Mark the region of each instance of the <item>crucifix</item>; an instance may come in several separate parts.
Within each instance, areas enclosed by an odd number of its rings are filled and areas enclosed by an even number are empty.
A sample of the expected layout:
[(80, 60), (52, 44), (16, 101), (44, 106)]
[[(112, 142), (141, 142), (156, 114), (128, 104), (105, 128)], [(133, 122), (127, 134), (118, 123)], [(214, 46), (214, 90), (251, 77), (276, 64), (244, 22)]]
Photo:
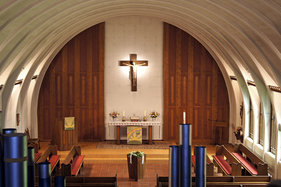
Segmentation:
[(137, 66), (148, 66), (148, 61), (142, 60), (137, 60), (137, 54), (130, 54), (130, 60), (128, 61), (119, 61), (119, 65), (122, 66), (130, 66), (130, 72), (129, 76), (130, 74), (131, 84), (131, 91), (137, 91)]

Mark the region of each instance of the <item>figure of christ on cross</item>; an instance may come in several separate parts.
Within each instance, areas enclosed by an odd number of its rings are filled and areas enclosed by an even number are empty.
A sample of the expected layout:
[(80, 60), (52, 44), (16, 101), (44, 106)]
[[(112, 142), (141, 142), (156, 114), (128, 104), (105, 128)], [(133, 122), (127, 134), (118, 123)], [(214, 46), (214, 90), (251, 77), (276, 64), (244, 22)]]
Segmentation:
[(142, 60), (137, 60), (137, 54), (130, 54), (130, 60), (128, 61), (119, 61), (119, 65), (122, 66), (130, 66), (130, 71), (131, 87), (131, 91), (137, 91), (137, 66), (148, 66), (148, 61)]

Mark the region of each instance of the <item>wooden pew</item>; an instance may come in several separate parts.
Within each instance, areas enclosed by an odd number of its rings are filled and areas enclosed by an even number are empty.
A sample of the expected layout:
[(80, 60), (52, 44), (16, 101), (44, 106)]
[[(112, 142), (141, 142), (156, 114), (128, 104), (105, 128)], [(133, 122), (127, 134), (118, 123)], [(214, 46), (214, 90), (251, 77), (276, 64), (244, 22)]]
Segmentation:
[[(207, 154), (206, 156), (206, 163), (207, 161), (206, 168), (206, 172), (207, 176), (213, 176), (214, 174), (214, 165), (212, 161), (211, 160)], [(196, 167), (196, 159), (195, 155), (192, 155), (192, 164), (194, 168)], [(195, 169), (193, 170), (195, 171)]]
[[(267, 184), (271, 181), (271, 177), (269, 176), (207, 176), (206, 179), (206, 183), (208, 187), (211, 186), (240, 186), (238, 187), (242, 186), (246, 187), (247, 186), (267, 186)], [(157, 175), (156, 174), (157, 187), (168, 187), (168, 177), (161, 177)], [(196, 177), (192, 177), (192, 186), (196, 186), (195, 181), (196, 181)]]
[(61, 164), (61, 171), (64, 176), (77, 176), (79, 172), (81, 167), (82, 167), (85, 155), (81, 155), (81, 147), (79, 146), (73, 146), (63, 162)]
[(38, 152), (36, 153), (35, 151), (34, 156), (34, 163), (38, 163), (37, 162), (42, 155), (43, 154)]
[(241, 163), (241, 164), (246, 171), (251, 175), (268, 175), (268, 165), (264, 162), (246, 147), (242, 144), (236, 144), (234, 148), (234, 152), (232, 153)]
[(241, 165), (239, 161), (226, 149), (224, 145), (220, 146), (221, 145), (217, 145), (216, 148), (216, 155), (213, 155), (213, 161), (214, 165), (218, 167), (219, 171), (220, 172), (221, 172), (225, 175), (241, 176)]
[[(117, 175), (113, 176), (115, 177), (88, 177), (70, 176), (66, 176), (66, 186), (84, 187), (85, 186), (96, 186), (113, 187), (117, 187)], [(38, 177), (36, 177), (35, 180), (35, 187), (38, 187)], [(53, 182), (54, 182), (54, 178), (52, 175), (51, 180)]]
[(28, 128), (25, 129), (25, 135), (26, 133), (27, 137), (28, 146), (30, 146), (34, 147), (34, 152), (37, 153), (38, 153), (38, 152), (40, 148), (40, 140), (37, 138), (32, 138), (30, 137), (30, 133)]
[(53, 172), (55, 168), (59, 165), (60, 157), (61, 156), (57, 155), (57, 146), (55, 145), (49, 145), (47, 149), (46, 150), (37, 161), (36, 164), (43, 162), (46, 162), (47, 161), (51, 163), (51, 172)]
[(117, 174), (113, 177), (73, 177), (75, 176), (70, 177), (66, 177), (66, 185), (69, 186), (104, 186), (108, 186), (117, 187)]

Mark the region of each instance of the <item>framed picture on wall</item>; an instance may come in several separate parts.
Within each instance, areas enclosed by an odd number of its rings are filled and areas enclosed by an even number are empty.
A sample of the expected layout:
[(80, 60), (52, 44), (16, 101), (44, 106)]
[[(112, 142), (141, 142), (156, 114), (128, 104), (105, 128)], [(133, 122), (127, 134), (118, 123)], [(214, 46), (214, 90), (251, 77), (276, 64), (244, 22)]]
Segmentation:
[(75, 117), (65, 117), (64, 120), (64, 129), (67, 130), (74, 130), (75, 128)]

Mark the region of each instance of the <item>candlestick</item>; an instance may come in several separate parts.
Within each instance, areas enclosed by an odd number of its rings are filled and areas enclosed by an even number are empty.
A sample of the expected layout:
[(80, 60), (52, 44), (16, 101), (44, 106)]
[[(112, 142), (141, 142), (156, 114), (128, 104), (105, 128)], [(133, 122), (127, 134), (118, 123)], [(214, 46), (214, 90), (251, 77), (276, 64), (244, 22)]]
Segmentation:
[(186, 112), (183, 112), (183, 124), (186, 124)]

